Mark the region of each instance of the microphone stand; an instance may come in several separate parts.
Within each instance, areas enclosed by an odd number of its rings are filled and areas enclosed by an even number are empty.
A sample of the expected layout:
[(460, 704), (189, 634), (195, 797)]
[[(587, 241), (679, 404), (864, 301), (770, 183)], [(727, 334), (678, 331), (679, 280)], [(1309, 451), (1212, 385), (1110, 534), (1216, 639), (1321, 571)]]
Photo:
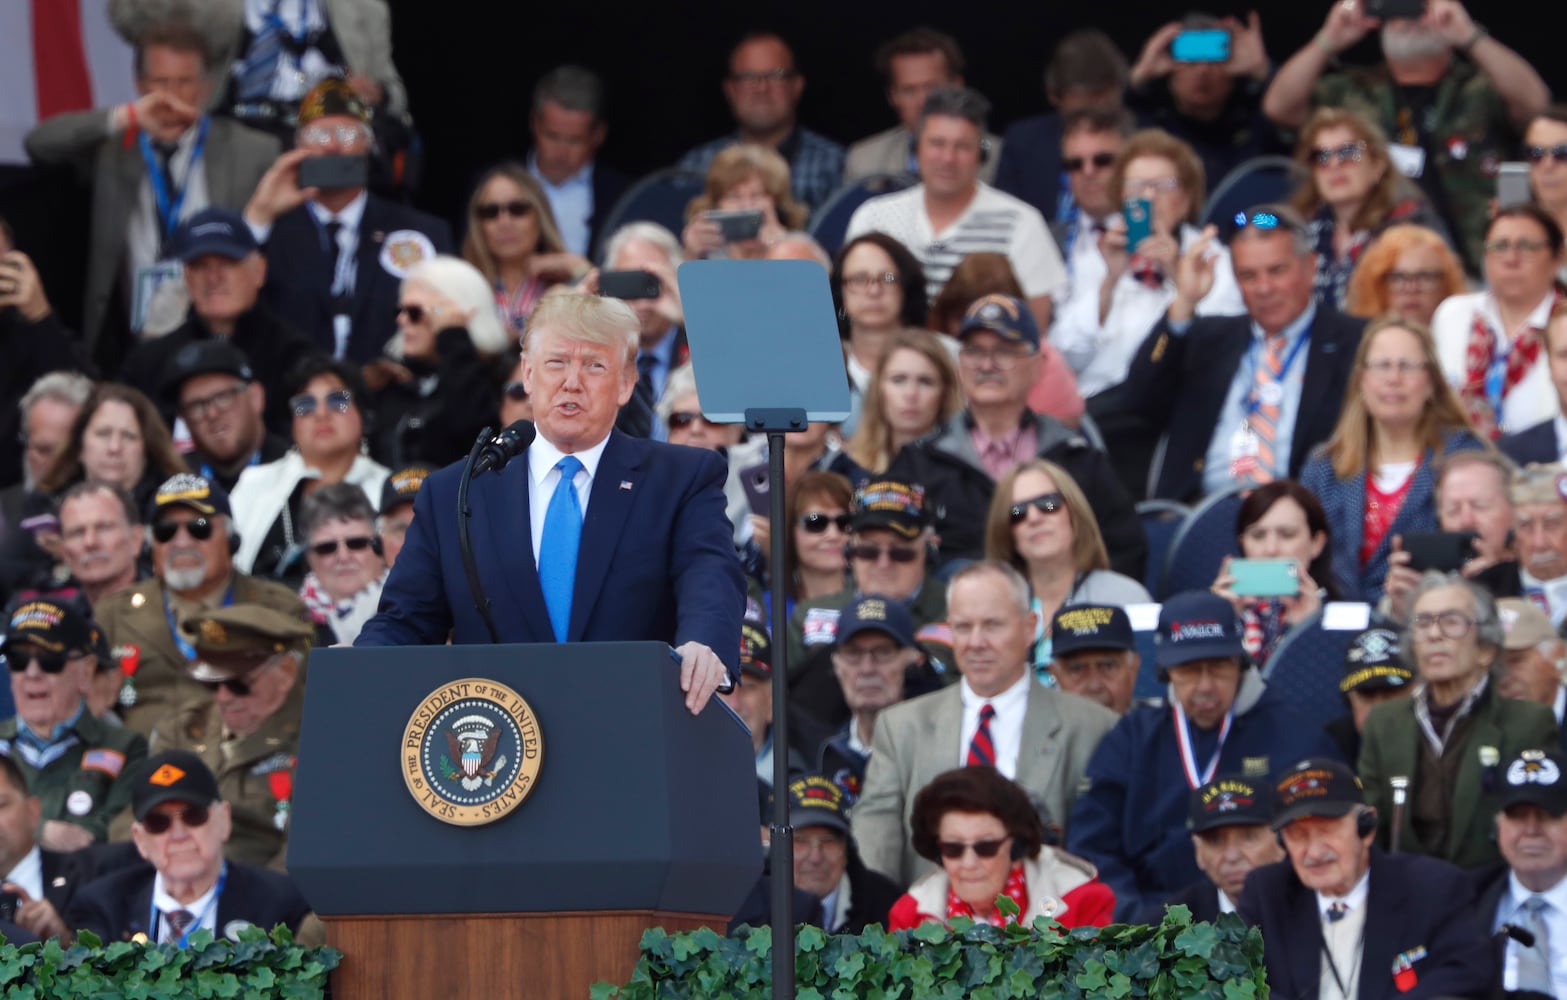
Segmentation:
[(500, 644), (499, 636), (490, 611), (490, 602), (484, 591), (470, 540), (470, 523), (472, 512), (468, 499), (469, 489), (473, 475), (474, 467), (480, 453), (492, 436), (492, 429), (487, 425), (479, 434), (464, 463), (457, 490), (458, 520), (457, 528), (460, 553), (468, 585), (474, 601), (475, 608), (486, 628), (492, 644)]

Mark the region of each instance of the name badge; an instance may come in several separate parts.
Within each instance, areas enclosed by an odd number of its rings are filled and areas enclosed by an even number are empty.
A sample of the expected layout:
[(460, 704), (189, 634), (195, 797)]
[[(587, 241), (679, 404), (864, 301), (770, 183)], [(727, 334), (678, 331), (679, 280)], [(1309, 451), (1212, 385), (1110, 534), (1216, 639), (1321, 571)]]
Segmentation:
[(143, 328), (155, 297), (160, 287), (170, 280), (179, 281), (182, 277), (182, 266), (178, 261), (168, 260), (137, 269), (134, 283), (131, 314), (131, 325), (133, 332), (140, 332)]
[(1426, 158), (1426, 153), (1423, 147), (1403, 144), (1391, 143), (1388, 148), (1390, 160), (1398, 171), (1408, 178), (1417, 179), (1422, 176)]
[(1244, 420), (1231, 436), (1229, 452), (1230, 456), (1230, 476), (1238, 480), (1251, 480), (1255, 475), (1259, 466), (1260, 445), (1257, 436)]

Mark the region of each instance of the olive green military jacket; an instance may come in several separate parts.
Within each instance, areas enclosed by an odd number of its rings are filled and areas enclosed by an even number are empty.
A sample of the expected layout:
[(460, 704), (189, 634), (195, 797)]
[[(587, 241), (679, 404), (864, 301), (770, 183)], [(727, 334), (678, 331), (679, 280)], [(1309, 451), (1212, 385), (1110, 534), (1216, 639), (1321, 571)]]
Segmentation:
[(17, 740), (18, 721), (14, 718), (0, 722), (0, 751), (8, 754), (19, 767), (32, 794), (40, 798), (42, 821), (61, 820), (82, 826), (99, 842), (107, 840), (110, 824), (118, 814), (128, 813), (134, 779), (148, 753), (147, 740), (134, 731), (102, 722), (86, 711), (85, 704), (80, 717), (69, 734), (41, 754)]

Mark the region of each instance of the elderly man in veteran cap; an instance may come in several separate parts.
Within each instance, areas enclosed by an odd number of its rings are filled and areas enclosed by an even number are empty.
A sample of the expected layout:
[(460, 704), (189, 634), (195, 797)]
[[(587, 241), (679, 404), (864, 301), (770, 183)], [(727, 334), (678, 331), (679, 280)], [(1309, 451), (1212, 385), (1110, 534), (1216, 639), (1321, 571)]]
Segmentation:
[(1053, 617), (1049, 634), (1052, 638), (1050, 673), (1062, 690), (1095, 701), (1123, 716), (1132, 706), (1140, 659), (1130, 622), (1124, 608), (1104, 605), (1078, 604), (1063, 606)]
[(1547, 612), (1554, 627), (1560, 631), (1567, 622), (1567, 468), (1554, 464), (1530, 464), (1515, 474), (1510, 494), (1515, 510), (1514, 528), (1522, 595), (1538, 604)]
[(1133, 922), (1156, 924), (1163, 918), (1166, 906), (1186, 905), (1196, 921), (1214, 921), (1220, 913), (1234, 912), (1249, 873), (1255, 868), (1283, 860), (1285, 851), (1269, 826), (1273, 812), (1272, 790), (1266, 783), (1236, 774), (1220, 776), (1193, 791), (1189, 801), (1187, 822), (1198, 867), (1202, 870), (1204, 878), (1158, 904), (1146, 908)]
[(40, 804), (39, 844), (52, 851), (71, 851), (105, 840), (110, 822), (131, 801), (130, 783), (136, 767), (147, 754), (146, 740), (136, 733), (95, 719), (86, 698), (103, 644), (95, 627), (72, 604), (47, 597), (22, 601), (12, 609), (0, 651), (10, 670), (11, 688), (17, 708), (17, 717), (0, 723), (0, 752), (10, 756)]
[(1279, 833), (1289, 859), (1252, 870), (1236, 907), (1242, 918), (1262, 931), (1268, 987), (1278, 997), (1315, 997), (1324, 1000), (1382, 1000), (1488, 996), (1494, 981), (1494, 960), (1487, 938), (1474, 919), (1469, 888), (1462, 873), (1442, 861), (1410, 854), (1385, 854), (1373, 844), (1379, 815), (1366, 803), (1360, 782), (1345, 765), (1325, 759), (1305, 759), (1283, 770), (1274, 781), (1274, 830)]
[(1564, 672), (1567, 668), (1567, 642), (1554, 630), (1547, 614), (1530, 600), (1515, 598), (1504, 598), (1497, 601), (1498, 616), (1502, 624), (1503, 634), (1501, 667), (1496, 676), (1498, 694), (1504, 697), (1535, 702), (1550, 708), (1557, 724), (1559, 740), (1563, 752), (1567, 752), (1567, 734), (1563, 733), (1564, 710), (1567, 706), (1567, 689), (1564, 685)]
[(414, 502), (420, 489), (432, 470), (422, 466), (414, 466), (394, 471), (383, 483), (375, 530), (382, 541), (383, 557), (389, 570), (394, 565), (406, 538), (407, 530), (414, 517)]
[[(775, 730), (773, 726), (774, 712), (772, 677), (772, 646), (764, 624), (752, 618), (746, 618), (742, 623), (739, 661), (742, 681), (727, 692), (719, 692), (718, 696), (744, 721), (751, 733), (758, 780), (771, 787), (774, 775)], [(807, 770), (808, 764), (804, 754), (789, 741), (788, 748), (788, 769), (791, 774)]]
[(269, 931), (278, 924), (286, 925), (305, 946), (324, 942), (324, 930), (295, 885), (286, 875), (224, 858), (224, 846), (232, 831), (231, 807), (222, 799), (216, 778), (196, 754), (174, 749), (148, 758), (137, 772), (132, 799), (134, 844), (145, 862), (114, 871), (84, 886), (71, 901), (66, 918), (67, 926), (94, 931), (105, 943), (126, 940), (165, 943), (184, 948), (197, 930), (208, 930), (213, 936), (236, 940), (241, 930), (253, 925)]
[(885, 924), (889, 910), (902, 894), (900, 887), (887, 877), (868, 868), (861, 859), (847, 819), (848, 801), (839, 787), (825, 776), (812, 774), (790, 782), (788, 792), (790, 798), (789, 821), (794, 830), (794, 886), (817, 896), (822, 902), (824, 930), (835, 933), (860, 934), (869, 923)]
[(1403, 658), (1399, 634), (1390, 628), (1377, 626), (1362, 631), (1353, 638), (1346, 652), (1343, 676), (1339, 686), (1349, 708), (1347, 713), (1325, 725), (1324, 730), (1340, 751), (1345, 761), (1357, 761), (1360, 753), (1360, 733), (1372, 708), (1381, 702), (1407, 696), (1414, 687), (1414, 671)]

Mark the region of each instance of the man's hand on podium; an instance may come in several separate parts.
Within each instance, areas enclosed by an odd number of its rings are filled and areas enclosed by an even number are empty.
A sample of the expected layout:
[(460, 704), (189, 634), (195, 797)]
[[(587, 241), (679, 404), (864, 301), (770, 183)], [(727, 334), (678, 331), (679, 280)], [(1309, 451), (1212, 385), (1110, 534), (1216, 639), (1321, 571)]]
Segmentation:
[(681, 657), (680, 687), (686, 694), (686, 706), (693, 715), (699, 714), (715, 691), (728, 675), (727, 669), (711, 648), (692, 640), (676, 648)]

